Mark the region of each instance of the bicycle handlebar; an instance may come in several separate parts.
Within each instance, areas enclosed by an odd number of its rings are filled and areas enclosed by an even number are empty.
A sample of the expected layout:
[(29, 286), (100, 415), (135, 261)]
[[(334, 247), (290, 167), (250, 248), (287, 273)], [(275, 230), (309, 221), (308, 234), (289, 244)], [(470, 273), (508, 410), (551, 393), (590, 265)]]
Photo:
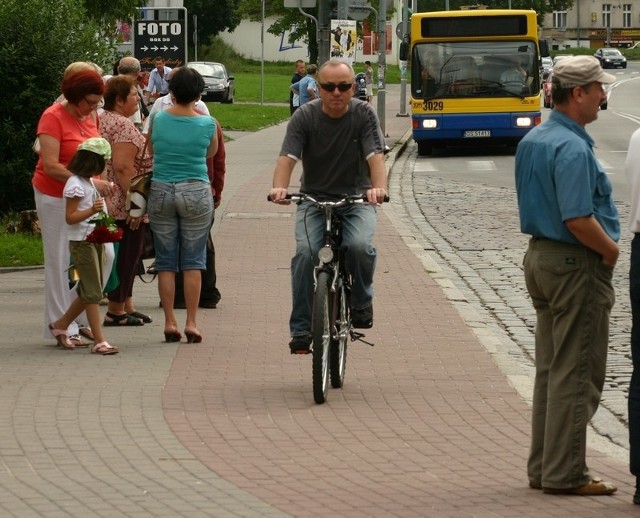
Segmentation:
[[(320, 204), (330, 206), (340, 206), (350, 204), (360, 204), (358, 203), (366, 204), (368, 203), (365, 195), (352, 195), (346, 196), (337, 200), (319, 200), (310, 195), (303, 193), (290, 193), (286, 195), (285, 199), (298, 203), (307, 200), (317, 204)], [(390, 200), (389, 196), (385, 195), (383, 202), (389, 202)], [(270, 195), (267, 195), (267, 201), (273, 201)]]

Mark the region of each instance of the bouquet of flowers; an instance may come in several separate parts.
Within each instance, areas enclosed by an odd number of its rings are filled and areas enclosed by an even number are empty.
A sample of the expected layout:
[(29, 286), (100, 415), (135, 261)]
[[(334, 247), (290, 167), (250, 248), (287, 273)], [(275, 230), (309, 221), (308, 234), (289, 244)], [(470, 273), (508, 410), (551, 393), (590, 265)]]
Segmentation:
[(122, 239), (124, 231), (116, 225), (114, 218), (101, 210), (93, 219), (89, 220), (89, 223), (94, 223), (95, 227), (93, 231), (87, 235), (85, 239), (90, 242), (100, 244), (119, 241)]

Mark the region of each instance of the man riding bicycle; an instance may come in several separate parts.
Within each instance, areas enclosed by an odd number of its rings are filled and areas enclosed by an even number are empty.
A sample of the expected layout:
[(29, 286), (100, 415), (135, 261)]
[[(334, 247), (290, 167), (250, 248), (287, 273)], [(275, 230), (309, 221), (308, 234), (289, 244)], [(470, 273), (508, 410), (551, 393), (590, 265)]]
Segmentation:
[[(324, 63), (318, 71), (319, 99), (305, 104), (296, 111), (290, 120), (273, 176), (273, 186), (269, 194), (271, 200), (277, 203), (285, 203), (292, 172), (298, 160), (302, 160), (303, 169), (300, 191), (323, 199), (336, 199), (348, 195), (365, 195), (370, 204), (381, 204), (387, 194), (387, 173), (384, 161), (385, 144), (377, 116), (370, 104), (353, 98), (356, 77), (350, 66), (341, 61), (333, 59)], [(303, 202), (297, 208), (295, 233), (296, 251), (291, 263), (292, 285), (292, 311), (290, 319), (290, 331), (292, 339), (289, 345), (292, 354), (306, 354), (310, 352), (313, 293), (313, 271), (318, 251), (323, 244), (324, 214), (309, 202)], [(376, 259), (376, 250), (372, 244), (376, 226), (376, 205), (357, 204), (340, 207), (337, 212), (342, 222), (342, 246), (345, 250), (347, 268), (353, 279), (351, 299), (353, 327), (358, 328), (369, 328), (373, 326), (372, 288)]]

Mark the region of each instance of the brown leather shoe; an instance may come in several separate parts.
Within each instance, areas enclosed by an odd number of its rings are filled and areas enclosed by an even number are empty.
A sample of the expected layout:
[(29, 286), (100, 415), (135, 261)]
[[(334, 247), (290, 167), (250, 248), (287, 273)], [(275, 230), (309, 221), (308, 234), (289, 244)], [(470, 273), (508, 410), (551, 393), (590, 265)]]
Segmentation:
[(595, 478), (590, 482), (581, 486), (573, 488), (555, 488), (543, 487), (543, 491), (545, 494), (568, 495), (591, 496), (611, 495), (617, 491), (617, 487), (611, 483), (603, 481), (599, 478)]

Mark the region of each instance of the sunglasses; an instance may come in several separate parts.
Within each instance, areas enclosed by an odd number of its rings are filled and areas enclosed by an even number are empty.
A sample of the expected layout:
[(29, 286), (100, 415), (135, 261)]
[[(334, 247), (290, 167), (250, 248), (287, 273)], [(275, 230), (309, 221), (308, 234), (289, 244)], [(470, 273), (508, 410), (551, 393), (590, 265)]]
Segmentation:
[(320, 87), (324, 90), (328, 92), (333, 92), (337, 88), (341, 92), (345, 92), (352, 89), (353, 83), (342, 83), (338, 84), (332, 83), (319, 83)]

